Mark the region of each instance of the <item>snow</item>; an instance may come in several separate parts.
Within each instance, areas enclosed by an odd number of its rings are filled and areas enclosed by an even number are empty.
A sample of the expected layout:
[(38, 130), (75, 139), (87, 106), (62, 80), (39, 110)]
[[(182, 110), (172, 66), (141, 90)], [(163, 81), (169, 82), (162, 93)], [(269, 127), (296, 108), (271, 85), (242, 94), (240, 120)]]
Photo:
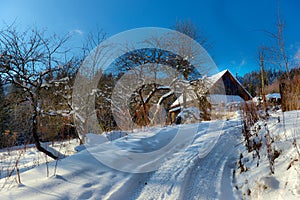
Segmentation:
[(164, 99), (172, 95), (173, 93), (174, 95), (174, 91), (170, 90), (172, 91), (170, 91), (167, 93), (161, 96), (158, 102), (157, 101), (157, 105), (160, 105)]
[(216, 74), (209, 77), (208, 78), (209, 82), (211, 85), (212, 87), (226, 72), (230, 73), (230, 74), (235, 80), (244, 90), (251, 98), (253, 96), (243, 87), (243, 83), (242, 85), (235, 76), (227, 69), (225, 70), (224, 70)]
[[(24, 146), (18, 146), (11, 148), (0, 149), (0, 161), (1, 165), (0, 172), (0, 180), (6, 178), (10, 172), (14, 169), (15, 163), (19, 156), (18, 165), (18, 169), (22, 172), (29, 170), (35, 167), (43, 164), (46, 162), (46, 158), (44, 154), (36, 150), (35, 145), (31, 144)], [(49, 143), (41, 143), (42, 146), (58, 156), (63, 157), (71, 155), (75, 153), (74, 148), (80, 143), (75, 139), (63, 142), (58, 142), (53, 145)], [(0, 191), (2, 185), (0, 182)], [(49, 159), (48, 161), (53, 159)]]
[(270, 93), (272, 94), (267, 94), (266, 97), (268, 99), (281, 99), (281, 97), (280, 93)]
[(207, 77), (208, 78), (208, 82), (209, 82), (211, 86), (215, 84), (228, 70), (226, 70), (228, 69), (224, 70), (218, 73), (211, 76)]
[(43, 83), (41, 86), (41, 88), (47, 87), (45, 88), (50, 88), (52, 85), (48, 83)]
[(169, 112), (174, 112), (182, 109), (184, 107), (182, 106), (178, 107), (175, 107), (169, 110)]
[[(262, 127), (262, 128), (258, 136), (262, 138), (263, 142), (265, 142), (265, 137), (266, 131), (263, 126), (267, 123), (271, 134), (275, 139), (274, 148), (281, 152), (279, 156), (275, 161), (275, 174), (270, 173), (268, 157), (266, 148), (262, 147), (260, 153), (261, 158), (259, 162), (259, 167), (257, 167), (257, 157), (253, 157), (253, 153), (248, 153), (244, 146), (239, 148), (239, 152), (243, 154), (244, 158), (242, 160), (243, 164), (247, 167), (247, 171), (241, 173), (239, 168), (236, 173), (236, 181), (235, 188), (238, 188), (235, 193), (244, 199), (300, 199), (300, 175), (299, 173), (300, 169), (299, 160), (300, 158), (295, 147), (293, 147), (293, 140), (296, 139), (298, 144), (298, 151), (299, 149), (300, 115), (300, 111), (285, 112), (285, 125), (283, 125), (281, 111), (273, 113), (268, 121), (260, 121), (256, 123)], [(281, 121), (279, 123), (277, 118), (280, 117)], [(250, 190), (250, 196), (248, 194)]]
[[(223, 103), (227, 106), (229, 106), (233, 104), (237, 104), (244, 103), (244, 101), (240, 96), (236, 95), (230, 95), (214, 94), (210, 94), (212, 95), (208, 95), (207, 100), (213, 105), (219, 105)], [(178, 105), (182, 105), (183, 103), (183, 96), (181, 95), (172, 105), (173, 108), (168, 112), (172, 112), (175, 111), (181, 108), (179, 107), (181, 106), (175, 107)], [(196, 93), (190, 92), (188, 93), (187, 94), (186, 101), (189, 102), (197, 98), (195, 94)]]
[(213, 95), (208, 95), (208, 99), (210, 103), (214, 105), (223, 103), (227, 104), (236, 103), (243, 103), (244, 101), (240, 96), (236, 95), (229, 95), (215, 94), (211, 94)]
[[(281, 112), (271, 113), (270, 121), (258, 121), (263, 126), (267, 122), (272, 135), (276, 136), (276, 147), (282, 151), (280, 156), (275, 161), (275, 175), (270, 174), (268, 167), (268, 159), (265, 154), (261, 154), (260, 166), (256, 167), (257, 160), (245, 149), (241, 132), (242, 124), (239, 111), (233, 119), (225, 120), (206, 121), (198, 124), (193, 124), (162, 127), (149, 127), (142, 130), (134, 130), (130, 132), (114, 131), (103, 135), (87, 134), (87, 142), (91, 145), (79, 146), (73, 145), (64, 147), (68, 149), (73, 148), (77, 149), (78, 153), (63, 153), (69, 156), (58, 161), (58, 166), (55, 176), (54, 171), (56, 162), (50, 160), (49, 165), (50, 177), (46, 176), (47, 165), (42, 163), (28, 169), (21, 170), (21, 185), (17, 185), (14, 174), (11, 178), (8, 185), (5, 178), (0, 179), (0, 186), (1, 200), (10, 199), (98, 199), (199, 199), (300, 199), (299, 158), (295, 148), (291, 144), (291, 140), (297, 136), (299, 142), (300, 118), (300, 111), (285, 112), (285, 127), (282, 121), (278, 122), (278, 116), (283, 117)], [(22, 160), (28, 163), (32, 162), (32, 156), (37, 154), (35, 149), (31, 148), (22, 153)], [(243, 162), (249, 171), (241, 173), (236, 164), (241, 152), (244, 156)], [(143, 156), (152, 155), (151, 159), (134, 160), (135, 153)], [(1, 155), (11, 159), (6, 151), (2, 151)], [(4, 164), (7, 160), (1, 159), (1, 168)], [(160, 149), (164, 149), (163, 153), (155, 154)], [(263, 127), (260, 133), (263, 137), (265, 133)], [(11, 152), (17, 155), (19, 151), (15, 150)], [(175, 144), (173, 139), (180, 136)], [(147, 168), (155, 165), (155, 169)], [(182, 134), (177, 134), (180, 129)], [(250, 191), (250, 196), (246, 194)]]
[(158, 86), (157, 89), (160, 89), (171, 90), (171, 87), (169, 86)]
[(177, 117), (180, 117), (182, 121), (181, 123), (194, 123), (198, 121), (200, 121), (200, 115), (201, 111), (196, 107), (190, 107), (186, 108), (183, 108), (180, 113), (179, 113)]
[[(209, 95), (212, 104), (227, 103), (239, 102), (243, 102), (244, 100), (240, 97), (236, 95), (229, 95), (215, 94), (211, 94), (213, 95)], [(236, 78), (232, 74), (228, 69), (227, 69), (211, 76), (207, 77), (207, 87), (208, 89), (212, 87), (226, 72), (230, 73), (231, 75), (240, 86), (244, 89), (247, 94), (251, 97), (251, 93), (250, 95), (248, 92)], [(193, 91), (193, 88), (191, 87), (187, 87), (186, 101), (189, 102), (194, 100), (197, 99), (196, 95)], [(172, 107), (174, 108), (175, 107), (183, 104), (183, 95), (180, 95), (171, 106)], [(206, 78), (205, 76), (204, 80)]]
[(256, 105), (260, 105), (258, 104), (262, 102), (262, 97), (258, 96), (254, 97), (253, 96), (252, 100)]
[[(186, 92), (187, 90), (186, 95), (186, 102), (190, 102), (197, 99), (197, 97), (193, 90), (188, 90), (187, 88)], [(175, 107), (183, 104), (183, 95), (180, 95), (173, 103), (171, 106), (173, 108)]]
[(41, 143), (41, 146), (45, 149), (50, 152), (55, 156), (56, 156), (61, 159), (62, 158), (63, 158), (66, 156), (58, 151), (60, 150), (55, 150), (57, 149), (53, 148), (46, 143)]

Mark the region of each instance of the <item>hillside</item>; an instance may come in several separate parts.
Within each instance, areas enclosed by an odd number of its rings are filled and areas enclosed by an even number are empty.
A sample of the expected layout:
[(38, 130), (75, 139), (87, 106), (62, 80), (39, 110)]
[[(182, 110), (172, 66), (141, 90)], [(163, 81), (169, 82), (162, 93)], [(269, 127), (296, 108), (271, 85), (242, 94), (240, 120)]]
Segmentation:
[[(248, 153), (245, 149), (241, 132), (242, 124), (239, 113), (234, 119), (227, 121), (214, 121), (197, 124), (183, 125), (160, 128), (149, 128), (145, 130), (137, 130), (124, 137), (118, 138), (121, 134), (116, 132), (108, 133), (106, 137), (116, 140), (101, 143), (99, 136), (89, 134), (91, 145), (75, 147), (79, 152), (58, 161), (57, 173), (53, 176), (56, 162), (49, 162), (50, 177), (46, 176), (46, 163), (21, 173), (22, 184), (16, 184), (16, 176), (11, 177), (5, 185), (6, 178), (1, 179), (0, 184), (4, 186), (1, 190), (1, 199), (144, 199), (249, 199), (270, 199), (279, 198), (298, 199), (300, 195), (299, 174), (299, 156), (291, 141), (292, 137), (299, 140), (298, 133), (300, 129), (299, 124), (300, 116), (299, 111), (286, 112), (286, 123), (278, 122), (277, 118), (281, 113), (273, 113), (269, 121), (258, 121), (262, 125), (267, 123), (276, 139), (276, 148), (282, 152), (275, 162), (275, 175), (269, 173), (266, 151), (262, 147), (260, 165), (256, 167), (257, 162), (251, 153)], [(151, 159), (142, 159), (142, 165), (137, 166), (138, 160), (134, 160), (135, 153), (145, 155), (157, 155)], [(243, 164), (248, 170), (242, 173), (238, 165), (240, 152), (244, 155)], [(166, 148), (168, 150), (155, 154), (161, 148)], [(28, 151), (23, 156), (28, 157), (32, 154)], [(263, 139), (264, 130), (259, 133)], [(97, 140), (100, 144), (95, 144)]]

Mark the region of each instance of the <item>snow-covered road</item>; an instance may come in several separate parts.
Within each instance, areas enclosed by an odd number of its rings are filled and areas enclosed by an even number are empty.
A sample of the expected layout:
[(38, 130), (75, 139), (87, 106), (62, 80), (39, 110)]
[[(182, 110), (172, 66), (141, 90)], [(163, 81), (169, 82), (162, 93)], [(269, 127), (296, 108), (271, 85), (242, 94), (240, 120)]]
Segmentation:
[[(274, 199), (299, 199), (300, 195), (299, 172), (299, 154), (292, 141), (299, 138), (299, 111), (287, 112), (285, 126), (277, 120), (279, 112), (269, 119), (270, 130), (277, 140), (275, 146), (282, 154), (275, 162), (275, 174), (270, 176), (269, 163), (265, 147), (261, 151), (261, 158), (259, 167), (257, 167), (257, 161), (252, 152), (248, 152), (243, 144), (241, 120), (237, 118), (227, 121), (214, 121), (197, 124), (151, 128), (136, 131), (126, 136), (107, 143), (99, 144), (86, 149), (80, 145), (81, 151), (58, 162), (57, 174), (53, 176), (55, 162), (49, 162), (49, 177), (46, 177), (47, 168), (45, 164), (41, 164), (33, 169), (21, 170), (21, 178), (22, 184), (18, 186), (16, 177), (0, 179), (0, 200), (10, 199), (49, 200), (91, 199), (98, 200), (107, 199), (111, 200), (150, 199), (182, 199), (186, 200), (193, 199)], [(141, 153), (154, 152), (158, 149), (167, 150), (156, 157), (145, 158), (134, 163), (133, 157), (127, 152)], [(103, 152), (107, 153), (106, 159), (111, 158), (111, 163), (117, 163), (122, 171), (107, 166), (97, 159), (97, 151), (104, 156)], [(186, 139), (184, 133), (176, 143), (171, 143), (180, 128), (187, 135), (194, 131), (192, 141)], [(234, 164), (242, 153), (244, 158), (241, 159), (247, 170), (242, 173)], [(151, 165), (156, 160), (160, 160), (159, 165), (152, 171), (145, 172), (140, 171)], [(23, 161), (30, 161), (34, 153), (33, 149), (25, 151)], [(121, 151), (114, 152), (114, 148), (108, 148), (110, 143), (120, 147)], [(92, 141), (98, 141), (98, 135), (91, 135)], [(264, 128), (258, 133), (264, 138)], [(125, 172), (133, 166), (132, 171), (140, 173)], [(145, 163), (137, 169), (136, 163)], [(260, 121), (261, 126), (267, 122)], [(168, 144), (175, 145), (165, 148)], [(141, 154), (152, 156), (156, 154)], [(3, 159), (0, 164), (3, 168)]]
[[(58, 164), (58, 171), (55, 177), (46, 178), (45, 170), (45, 166), (40, 166), (21, 174), (23, 184), (22, 187), (1, 190), (1, 199), (98, 199), (142, 199), (234, 199), (232, 183), (232, 170), (234, 167), (233, 162), (237, 159), (236, 145), (240, 142), (241, 136), (240, 121), (238, 120), (204, 122), (197, 125), (182, 125), (186, 132), (194, 130), (197, 126), (197, 131), (192, 142), (188, 146), (183, 146), (184, 140), (169, 150), (172, 154), (161, 155), (166, 156), (161, 163), (157, 170), (143, 173), (134, 173), (122, 172), (108, 167), (99, 162), (91, 152), (97, 147), (82, 151), (74, 155), (62, 160)], [(139, 152), (151, 149), (160, 148), (170, 142), (173, 133), (178, 131), (178, 126), (162, 128), (157, 133), (157, 129), (148, 131), (151, 137), (142, 137), (137, 134), (130, 135), (127, 139), (123, 138), (114, 141), (114, 143), (131, 151)], [(50, 173), (53, 169), (54, 164), (50, 164)], [(130, 163), (123, 163), (128, 167)], [(0, 180), (1, 185), (4, 180)], [(104, 150), (101, 147), (99, 151)]]
[[(232, 190), (232, 170), (234, 167), (233, 162), (235, 161), (238, 154), (235, 147), (239, 140), (241, 133), (237, 131), (237, 122), (233, 122), (231, 121), (224, 124), (223, 131), (216, 145), (209, 151), (211, 149), (204, 148), (203, 153), (201, 150), (203, 146), (208, 146), (214, 142), (218, 134), (216, 130), (213, 132), (200, 131), (192, 145), (191, 145), (184, 151), (178, 152), (174, 157), (163, 164), (157, 171), (153, 173), (147, 181), (147, 185), (145, 185), (137, 198), (140, 199), (223, 199), (235, 199)], [(200, 127), (202, 128), (206, 126), (205, 125)]]
[(235, 199), (232, 186), (233, 178), (233, 169), (235, 168), (234, 163), (237, 159), (238, 153), (236, 146), (238, 144), (241, 137), (241, 132), (237, 131), (237, 127), (229, 127), (233, 124), (227, 124), (227, 127), (224, 127), (224, 133), (220, 137), (218, 142), (212, 150), (206, 157), (202, 158), (196, 158), (185, 177), (185, 181), (181, 190), (180, 199), (218, 199), (227, 200)]

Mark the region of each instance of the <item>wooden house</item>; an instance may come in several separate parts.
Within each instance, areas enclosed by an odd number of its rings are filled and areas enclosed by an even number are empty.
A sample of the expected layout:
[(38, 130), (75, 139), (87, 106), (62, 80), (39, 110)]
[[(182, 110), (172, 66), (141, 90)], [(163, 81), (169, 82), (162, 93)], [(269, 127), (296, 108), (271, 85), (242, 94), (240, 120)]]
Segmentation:
[[(252, 96), (250, 94), (242, 85), (232, 74), (229, 70), (225, 70), (207, 78), (207, 84), (206, 86), (207, 90), (206, 94), (207, 99), (212, 106), (217, 106), (221, 104), (226, 106), (230, 108), (231, 107), (237, 106), (245, 101), (248, 101), (252, 99)], [(181, 111), (184, 105), (184, 99), (182, 94), (171, 106), (169, 112), (171, 122), (174, 122), (176, 117)], [(187, 92), (186, 94), (185, 103), (187, 107), (198, 107), (198, 102), (196, 94), (193, 92)], [(193, 91), (192, 81), (191, 84), (186, 91)]]

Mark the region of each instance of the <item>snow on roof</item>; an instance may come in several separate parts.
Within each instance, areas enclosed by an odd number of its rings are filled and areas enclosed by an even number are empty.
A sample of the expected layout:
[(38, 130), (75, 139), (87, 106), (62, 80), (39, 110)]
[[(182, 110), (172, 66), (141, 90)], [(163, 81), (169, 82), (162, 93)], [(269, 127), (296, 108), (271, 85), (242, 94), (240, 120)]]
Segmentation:
[(233, 74), (227, 69), (225, 70), (224, 70), (216, 74), (209, 77), (207, 78), (210, 80), (211, 84), (211, 86), (215, 84), (227, 71), (234, 79), (243, 89), (252, 99), (252, 96), (243, 86)]
[[(212, 87), (228, 70), (224, 70), (220, 72), (209, 77), (207, 77), (208, 81), (208, 88)], [(187, 102), (196, 99), (196, 94), (195, 96), (194, 92), (187, 92), (186, 96), (186, 100)], [(174, 107), (183, 103), (183, 95), (180, 95), (176, 100), (171, 106), (172, 107)], [(189, 91), (189, 88), (188, 89)]]
[(268, 99), (275, 98), (276, 99), (280, 99), (281, 97), (280, 93), (270, 93), (272, 94), (267, 94), (266, 97)]
[[(211, 94), (210, 96), (209, 94), (207, 98), (210, 103), (214, 105), (224, 103), (226, 104), (231, 103), (237, 103), (244, 102), (244, 99), (237, 95), (231, 95), (215, 94)], [(175, 105), (181, 105), (183, 102), (183, 95), (182, 95), (170, 106), (175, 108), (169, 110), (169, 112), (173, 112), (178, 110), (182, 108), (182, 106), (175, 107), (177, 106)], [(193, 93), (188, 93), (187, 95), (187, 99), (186, 101), (188, 102), (193, 100), (197, 98), (196, 97)], [(194, 96), (194, 98), (192, 97), (190, 96)]]
[(208, 101), (212, 104), (217, 104), (226, 103), (224, 104), (233, 103), (237, 103), (244, 102), (244, 98), (243, 100), (240, 96), (236, 95), (229, 95), (215, 94), (211, 94), (213, 95), (208, 95)]
[(209, 77), (208, 78), (208, 79), (211, 84), (211, 86), (215, 84), (228, 70), (227, 68), (226, 70), (224, 70), (220, 72)]
[[(189, 92), (187, 92), (186, 95), (186, 102), (187, 102), (197, 99), (197, 97), (195, 93), (191, 91)], [(174, 107), (183, 103), (183, 95), (180, 95), (171, 106), (172, 107)]]
[[(207, 77), (209, 83), (208, 88), (212, 87), (220, 78), (222, 78), (226, 72), (230, 73), (230, 74), (235, 80), (243, 89), (250, 97), (252, 97), (251, 95), (242, 85), (236, 78), (237, 77), (233, 76), (231, 72), (227, 69), (220, 72), (209, 77)], [(224, 101), (227, 102), (241, 102), (241, 100), (242, 98), (238, 96), (240, 98), (237, 98), (237, 95), (226, 95), (231, 100), (229, 101)], [(196, 99), (196, 95), (192, 92), (188, 92), (186, 96), (186, 101), (188, 102), (193, 100)], [(173, 107), (174, 107), (183, 103), (183, 94), (176, 99), (176, 101), (170, 106)], [(235, 100), (239, 100), (237, 101), (231, 101), (233, 100), (231, 97), (234, 96), (235, 96)], [(230, 97), (228, 96), (232, 96)], [(223, 99), (222, 97), (221, 99)]]
[(183, 107), (180, 106), (179, 107), (175, 107), (175, 108), (169, 110), (169, 112), (174, 112), (179, 110)]
[(233, 77), (233, 75), (227, 68), (227, 70), (231, 75), (243, 89), (252, 99), (252, 96), (244, 87), (238, 80), (234, 75)]

